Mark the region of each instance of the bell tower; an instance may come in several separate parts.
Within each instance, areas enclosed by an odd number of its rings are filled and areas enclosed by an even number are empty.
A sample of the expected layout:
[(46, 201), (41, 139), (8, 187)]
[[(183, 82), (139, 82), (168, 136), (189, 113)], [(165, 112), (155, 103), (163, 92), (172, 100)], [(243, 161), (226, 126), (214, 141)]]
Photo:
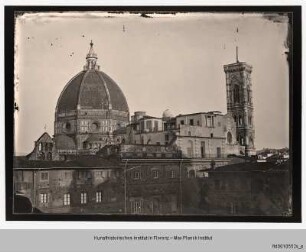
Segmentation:
[(252, 66), (244, 62), (239, 62), (238, 55), (238, 47), (236, 47), (236, 62), (231, 64), (225, 65), (224, 69), (226, 76), (227, 107), (227, 112), (232, 115), (236, 123), (236, 129), (237, 141), (240, 145), (245, 146), (245, 155), (248, 156), (255, 155), (255, 147), (254, 143), (255, 137), (255, 132), (253, 116), (254, 113), (252, 91), (252, 84), (251, 80)]

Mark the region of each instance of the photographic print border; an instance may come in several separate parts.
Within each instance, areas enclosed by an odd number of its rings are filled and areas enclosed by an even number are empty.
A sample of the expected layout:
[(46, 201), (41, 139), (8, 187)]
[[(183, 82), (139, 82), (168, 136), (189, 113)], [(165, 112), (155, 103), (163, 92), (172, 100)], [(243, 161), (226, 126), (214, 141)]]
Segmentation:
[[(6, 169), (6, 220), (11, 221), (162, 221), (199, 222), (264, 222), (297, 223), (301, 222), (301, 146), (301, 99), (302, 95), (301, 78), (302, 55), (301, 46), (301, 6), (195, 6), (89, 6), (85, 7), (75, 6), (5, 6), (5, 147)], [(86, 11), (127, 12), (148, 14), (156, 12), (168, 13), (187, 12), (211, 12), (215, 13), (226, 12), (235, 12), (248, 13), (257, 12), (292, 13), (289, 16), (289, 22), (291, 26), (292, 39), (293, 43), (290, 47), (289, 55), (289, 93), (290, 97), (289, 101), (290, 107), (289, 111), (290, 135), (290, 155), (292, 162), (292, 216), (211, 216), (185, 215), (167, 216), (133, 215), (106, 215), (88, 214), (84, 215), (52, 214), (13, 214), (13, 166), (14, 140), (14, 36), (15, 14), (25, 12), (49, 12), (51, 11), (62, 12), (77, 11), (81, 12)]]

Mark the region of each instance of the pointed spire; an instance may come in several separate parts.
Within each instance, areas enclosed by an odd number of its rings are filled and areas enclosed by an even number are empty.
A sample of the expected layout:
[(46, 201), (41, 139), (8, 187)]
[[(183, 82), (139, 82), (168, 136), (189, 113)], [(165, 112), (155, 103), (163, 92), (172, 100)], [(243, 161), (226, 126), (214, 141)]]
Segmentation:
[(238, 54), (238, 46), (236, 46), (236, 63), (239, 63)]
[(99, 65), (96, 64), (98, 58), (96, 53), (94, 52), (93, 45), (94, 45), (92, 39), (90, 43), (90, 48), (88, 53), (86, 57), (87, 63), (84, 67), (84, 70), (91, 70), (89, 69), (95, 70), (99, 70)]
[(98, 58), (96, 53), (94, 52), (93, 45), (94, 45), (92, 41), (92, 39), (90, 43), (90, 48), (88, 53), (86, 59), (91, 58), (96, 58), (97, 59)]

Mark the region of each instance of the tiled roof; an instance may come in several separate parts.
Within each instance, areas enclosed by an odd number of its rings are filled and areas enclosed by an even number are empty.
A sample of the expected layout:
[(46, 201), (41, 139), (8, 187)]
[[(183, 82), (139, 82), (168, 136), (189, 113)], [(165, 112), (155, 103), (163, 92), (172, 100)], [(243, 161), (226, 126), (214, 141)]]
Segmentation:
[(90, 70), (81, 72), (71, 79), (64, 89), (58, 101), (57, 106), (57, 110), (59, 113), (63, 112), (67, 112), (72, 110), (76, 110), (78, 105), (82, 108), (89, 109), (108, 109), (110, 103), (113, 110), (116, 110), (128, 112), (129, 111), (127, 102), (125, 97), (123, 93), (117, 84), (107, 75), (104, 72), (90, 69)]
[(30, 168), (28, 169), (35, 168), (95, 168), (119, 168), (121, 163), (119, 160), (115, 159), (108, 159), (97, 156), (91, 155), (89, 156), (80, 156), (75, 159), (76, 160), (66, 161), (45, 161), (29, 160), (25, 157), (14, 157), (13, 165), (14, 169), (21, 168)]

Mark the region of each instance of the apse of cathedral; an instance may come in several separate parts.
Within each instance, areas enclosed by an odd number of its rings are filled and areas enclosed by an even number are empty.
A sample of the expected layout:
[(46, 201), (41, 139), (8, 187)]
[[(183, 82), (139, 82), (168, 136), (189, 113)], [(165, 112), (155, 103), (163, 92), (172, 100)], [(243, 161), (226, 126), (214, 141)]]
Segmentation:
[(86, 63), (82, 71), (75, 75), (66, 85), (60, 95), (55, 110), (54, 133), (53, 139), (46, 132), (36, 141), (34, 151), (27, 156), (32, 160), (66, 160), (74, 156), (87, 155), (95, 155), (99, 153), (110, 153), (115, 149), (124, 158), (179, 158), (215, 160), (219, 161), (219, 165), (224, 165), (225, 160), (231, 155), (249, 156), (255, 154), (254, 140), (255, 134), (253, 118), (253, 109), (251, 76), (252, 68), (248, 63), (238, 61), (238, 51), (236, 62), (224, 66), (226, 77), (227, 107), (227, 114), (223, 115), (220, 111), (199, 112), (174, 116), (169, 109), (165, 110), (160, 117), (148, 116), (145, 111), (137, 111), (130, 117), (128, 103), (118, 84), (99, 68), (98, 58), (91, 41), (89, 51), (86, 57)]

